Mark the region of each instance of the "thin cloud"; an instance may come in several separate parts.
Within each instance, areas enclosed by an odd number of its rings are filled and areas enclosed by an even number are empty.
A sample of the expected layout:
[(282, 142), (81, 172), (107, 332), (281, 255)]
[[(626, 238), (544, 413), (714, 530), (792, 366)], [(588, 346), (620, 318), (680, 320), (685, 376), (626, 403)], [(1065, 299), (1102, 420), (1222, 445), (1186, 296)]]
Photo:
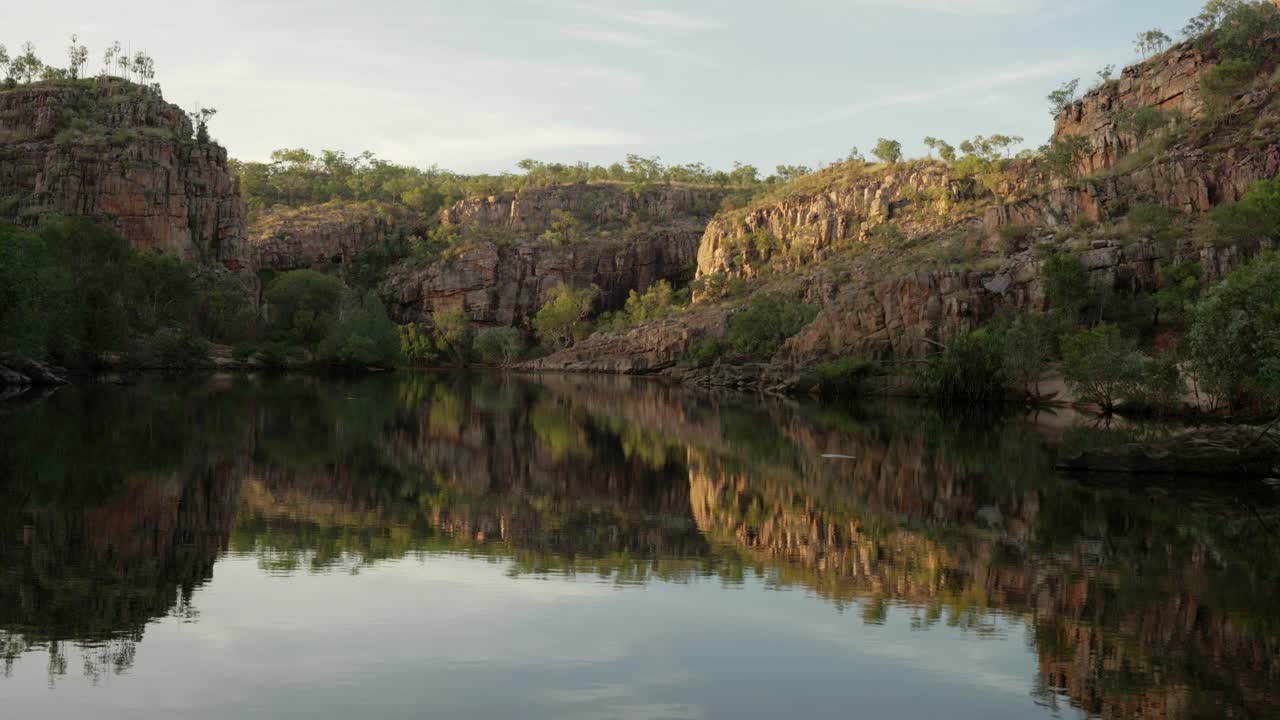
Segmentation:
[(1043, 12), (1048, 5), (1047, 0), (856, 0), (859, 4), (965, 16), (979, 16), (983, 17), (1029, 15)]

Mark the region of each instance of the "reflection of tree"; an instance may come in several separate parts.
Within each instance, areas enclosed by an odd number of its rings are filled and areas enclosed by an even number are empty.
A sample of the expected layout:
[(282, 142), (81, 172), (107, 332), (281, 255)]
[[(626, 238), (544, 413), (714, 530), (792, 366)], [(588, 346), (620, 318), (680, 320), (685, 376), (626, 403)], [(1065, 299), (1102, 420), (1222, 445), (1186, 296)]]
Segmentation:
[[(155, 385), (145, 393), (92, 386), (65, 389), (41, 403), (0, 418), (0, 448), (22, 447), (32, 461), (0, 456), (0, 617), (0, 641), (7, 672), (20, 653), (38, 648), (48, 653), (51, 674), (66, 672), (68, 644), (78, 649), (86, 675), (94, 678), (130, 667), (145, 624), (174, 610), (175, 601), (188, 608), (195, 589), (207, 580), (229, 530), (242, 476), (250, 454), (241, 395), (215, 387)], [(83, 469), (87, 482), (77, 482)]]
[[(887, 405), (850, 413), (835, 407), (700, 399), (661, 385), (553, 376), (532, 382), (463, 380), (424, 373), (346, 381), (297, 379), (192, 389), (75, 391), (0, 418), (0, 467), (27, 468), (15, 481), (0, 481), (0, 567), (19, 569), (0, 576), (0, 654), (7, 666), (31, 647), (47, 652), (52, 672), (65, 672), (68, 645), (78, 645), (89, 677), (129, 667), (146, 623), (165, 614), (194, 618), (193, 592), (208, 577), (220, 546), (252, 554), (271, 572), (349, 570), (418, 553), (455, 553), (509, 561), (512, 573), (591, 575), (624, 584), (717, 577), (733, 583), (755, 574), (774, 587), (803, 586), (872, 625), (905, 613), (916, 631), (946, 624), (978, 637), (1007, 630), (1006, 618), (1026, 626), (1040, 660), (1035, 702), (1072, 704), (1103, 717), (1258, 715), (1274, 704), (1280, 622), (1271, 591), (1280, 584), (1280, 547), (1249, 514), (1133, 496), (1125, 489), (1090, 486), (1052, 473), (1053, 453), (1029, 425), (1003, 417), (949, 415)], [(26, 463), (12, 453), (15, 441), (31, 447), (83, 447), (104, 457), (104, 469), (86, 485), (70, 481), (86, 462), (74, 452)], [(91, 426), (117, 428), (109, 443), (92, 438)]]

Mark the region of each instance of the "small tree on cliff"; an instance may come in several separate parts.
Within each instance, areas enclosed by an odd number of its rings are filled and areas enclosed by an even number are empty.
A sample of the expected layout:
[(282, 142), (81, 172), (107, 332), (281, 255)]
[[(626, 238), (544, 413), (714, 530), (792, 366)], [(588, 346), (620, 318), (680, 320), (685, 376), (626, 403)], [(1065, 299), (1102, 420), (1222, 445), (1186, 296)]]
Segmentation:
[(1065, 83), (1047, 96), (1051, 109), (1051, 116), (1056, 117), (1064, 112), (1075, 102), (1081, 79), (1077, 78)]
[(898, 141), (884, 138), (880, 138), (871, 153), (884, 163), (892, 165), (900, 162), (903, 157), (902, 144)]
[(195, 132), (195, 139), (198, 144), (208, 144), (210, 140), (208, 125), (211, 118), (216, 115), (217, 110), (213, 108), (199, 107), (194, 111), (188, 113), (193, 124)]
[(0, 43), (0, 74), (3, 74), (6, 80), (10, 77), (9, 74), (10, 58), (7, 49), (4, 44)]
[(1167, 116), (1159, 110), (1149, 107), (1123, 110), (1118, 116), (1116, 122), (1116, 128), (1119, 132), (1133, 135), (1139, 146), (1143, 145), (1148, 137), (1165, 127), (1169, 121)]
[(8, 71), (10, 76), (24, 83), (29, 83), (39, 77), (45, 68), (44, 64), (35, 54), (35, 46), (30, 42), (25, 42), (22, 46), (22, 54), (14, 57), (10, 62)]
[(1145, 60), (1153, 55), (1157, 55), (1165, 50), (1171, 44), (1172, 39), (1160, 29), (1154, 29), (1139, 33), (1135, 41), (1135, 49)]
[(89, 52), (87, 48), (78, 42), (78, 35), (74, 34), (70, 38), (71, 44), (68, 50), (68, 70), (69, 76), (73, 79), (79, 78), (84, 67), (88, 61)]

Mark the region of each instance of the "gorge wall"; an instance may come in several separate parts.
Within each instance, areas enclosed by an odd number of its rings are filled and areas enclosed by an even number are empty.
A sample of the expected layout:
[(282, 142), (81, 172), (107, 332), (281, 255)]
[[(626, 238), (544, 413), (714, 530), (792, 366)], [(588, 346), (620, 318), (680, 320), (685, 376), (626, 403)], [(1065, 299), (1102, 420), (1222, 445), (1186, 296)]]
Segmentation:
[(598, 310), (619, 309), (633, 289), (642, 292), (660, 279), (682, 284), (692, 279), (699, 239), (727, 191), (711, 188), (656, 187), (634, 190), (620, 184), (547, 187), (463, 201), (442, 212), (442, 226), (455, 232), (458, 239), (438, 260), (424, 263), (409, 261), (398, 266), (379, 290), (398, 322), (423, 321), (440, 308), (462, 307), (478, 324), (525, 326), (556, 287), (564, 283), (577, 289), (594, 284), (601, 289)]
[(319, 269), (338, 267), (349, 264), (363, 253), (387, 243), (399, 241), (422, 232), (426, 224), (419, 215), (402, 206), (389, 203), (332, 201), (328, 203), (294, 208), (285, 206), (273, 207), (256, 214), (249, 226), (249, 237), (257, 267), (282, 272), (300, 269)]
[(247, 286), (254, 286), (253, 259), (247, 239), (246, 208), (237, 183), (228, 172), (226, 150), (215, 144), (194, 142), (191, 122), (183, 111), (147, 89), (115, 78), (90, 80), (41, 82), (0, 91), (0, 216), (28, 223), (45, 214), (84, 215), (116, 229), (135, 247), (176, 256), (209, 270), (236, 273)]

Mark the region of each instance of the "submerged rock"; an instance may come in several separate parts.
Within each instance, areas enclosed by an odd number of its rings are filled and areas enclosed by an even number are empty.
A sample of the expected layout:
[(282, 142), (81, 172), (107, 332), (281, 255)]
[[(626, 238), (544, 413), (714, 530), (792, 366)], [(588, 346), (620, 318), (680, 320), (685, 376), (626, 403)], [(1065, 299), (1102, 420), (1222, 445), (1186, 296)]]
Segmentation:
[(1239, 476), (1263, 478), (1270, 476), (1280, 463), (1280, 430), (1249, 426), (1223, 426), (1191, 429), (1158, 443), (1133, 443), (1111, 448), (1088, 450), (1060, 462), (1058, 466), (1062, 470), (1113, 473)]
[(22, 387), (56, 385), (68, 384), (65, 378), (66, 373), (64, 369), (4, 352), (0, 357), (0, 386)]

